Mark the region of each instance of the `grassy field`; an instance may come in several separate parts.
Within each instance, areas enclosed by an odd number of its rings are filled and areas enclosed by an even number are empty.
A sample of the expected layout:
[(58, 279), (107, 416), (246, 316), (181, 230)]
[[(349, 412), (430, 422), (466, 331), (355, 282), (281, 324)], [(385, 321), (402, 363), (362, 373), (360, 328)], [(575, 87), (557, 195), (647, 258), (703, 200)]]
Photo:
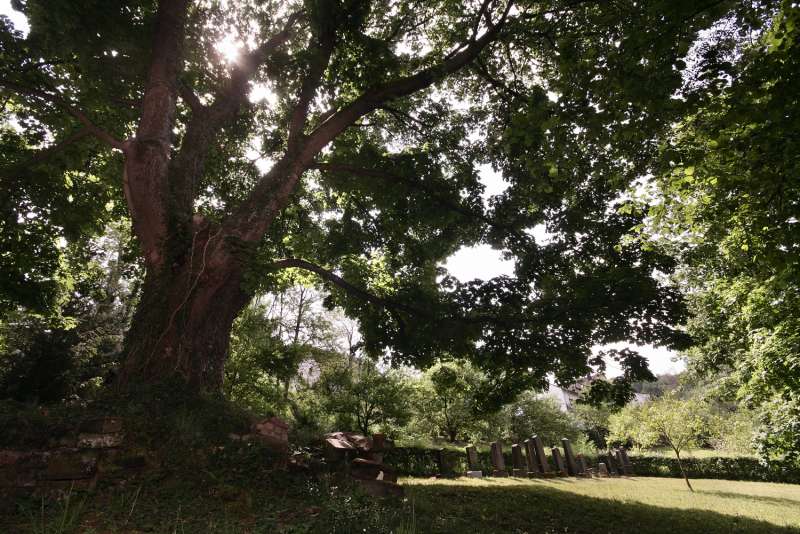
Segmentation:
[(508, 478), (440, 480), (405, 479), (409, 502), (413, 507), (417, 532), (424, 533), (620, 533), (767, 533), (800, 532), (800, 486), (765, 483), (712, 480), (694, 480), (695, 493), (690, 493), (681, 479), (635, 477), (622, 479), (572, 479), (532, 480)]
[(634, 477), (625, 479), (457, 479), (453, 480), (405, 479), (406, 499), (382, 502), (328, 482), (314, 482), (305, 475), (275, 472), (253, 478), (248, 476), (219, 478), (198, 475), (142, 481), (125, 488), (107, 488), (89, 493), (75, 492), (68, 501), (45, 501), (35, 498), (0, 505), (0, 533), (79, 534), (207, 533), (234, 534), (300, 533), (341, 534), (368, 532), (372, 534), (471, 534), (690, 533), (800, 533), (800, 486), (765, 483), (710, 480), (693, 480), (697, 492), (691, 494), (680, 479)]

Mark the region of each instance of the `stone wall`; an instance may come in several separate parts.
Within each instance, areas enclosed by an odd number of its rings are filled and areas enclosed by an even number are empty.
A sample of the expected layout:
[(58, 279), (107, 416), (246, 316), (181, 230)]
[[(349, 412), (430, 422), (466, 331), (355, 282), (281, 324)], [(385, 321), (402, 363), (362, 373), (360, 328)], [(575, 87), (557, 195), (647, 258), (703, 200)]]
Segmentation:
[(20, 491), (86, 489), (92, 489), (100, 478), (112, 479), (129, 477), (146, 466), (146, 458), (142, 455), (133, 454), (123, 448), (125, 437), (121, 418), (105, 417), (82, 422), (75, 430), (59, 438), (57, 442), (46, 448), (27, 450), (0, 448), (0, 494)]

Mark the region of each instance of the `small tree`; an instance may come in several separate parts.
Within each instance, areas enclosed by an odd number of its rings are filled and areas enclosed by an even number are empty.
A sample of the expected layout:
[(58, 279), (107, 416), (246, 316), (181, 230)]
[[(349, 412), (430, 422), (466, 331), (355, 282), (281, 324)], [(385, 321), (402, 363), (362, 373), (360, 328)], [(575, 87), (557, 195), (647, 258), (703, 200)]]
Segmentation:
[(475, 432), (482, 422), (476, 408), (481, 382), (485, 377), (479, 371), (467, 363), (457, 364), (448, 363), (432, 367), (418, 383), (416, 388), (415, 403), (416, 418), (414, 426), (428, 434), (436, 436), (444, 435), (450, 443), (455, 442), (459, 436), (464, 437), (468, 434)]
[(360, 360), (353, 366), (339, 366), (326, 371), (315, 386), (321, 395), (323, 408), (337, 417), (337, 425), (354, 426), (367, 436), (375, 425), (392, 428), (397, 428), (406, 424), (411, 414), (408, 407), (408, 402), (411, 392), (406, 380), (395, 371), (380, 372), (372, 360)]
[(549, 398), (539, 398), (534, 392), (525, 392), (518, 397), (516, 401), (505, 406), (501, 413), (503, 438), (515, 443), (519, 443), (535, 434), (542, 438), (545, 444), (559, 444), (561, 438), (566, 437), (575, 442), (580, 436), (580, 431), (575, 421), (566, 413), (560, 410), (555, 401)]
[(702, 410), (697, 400), (679, 400), (670, 395), (661, 399), (649, 402), (639, 407), (628, 407), (610, 418), (610, 430), (612, 440), (626, 441), (630, 439), (641, 447), (647, 448), (662, 443), (668, 445), (675, 453), (679, 467), (689, 489), (693, 490), (681, 460), (681, 452), (697, 444), (697, 437), (703, 430), (704, 424), (701, 416)]

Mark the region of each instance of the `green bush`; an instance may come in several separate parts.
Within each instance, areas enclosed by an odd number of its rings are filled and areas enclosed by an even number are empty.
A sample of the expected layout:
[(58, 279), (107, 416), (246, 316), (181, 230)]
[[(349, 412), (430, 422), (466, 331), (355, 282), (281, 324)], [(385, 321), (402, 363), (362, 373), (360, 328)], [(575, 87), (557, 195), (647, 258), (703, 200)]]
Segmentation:
[[(794, 483), (800, 483), (800, 470), (788, 463), (774, 461), (767, 464), (759, 459), (751, 457), (710, 457), (708, 458), (687, 458), (682, 461), (689, 477), (697, 478)], [(386, 452), (384, 462), (393, 467), (401, 476), (429, 477), (441, 473), (439, 462), (440, 450), (409, 447), (397, 447)], [(637, 476), (668, 477), (682, 477), (676, 458), (656, 456), (630, 456), (634, 471)], [(445, 473), (463, 474), (467, 471), (466, 455), (465, 451), (445, 450), (441, 453), (445, 459)], [(490, 474), (492, 470), (490, 455), (488, 451), (478, 451), (478, 459), (481, 470), (486, 474)], [(606, 456), (587, 456), (587, 460), (590, 466), (595, 466), (600, 462), (607, 462)], [(506, 450), (504, 455), (507, 469), (511, 471), (512, 465), (510, 450)], [(554, 462), (548, 454), (548, 462), (553, 469)]]
[[(682, 463), (690, 478), (720, 479), (744, 481), (760, 481), (769, 482), (800, 483), (800, 470), (788, 463), (777, 461), (772, 461), (768, 464), (757, 458), (749, 457), (710, 457), (706, 458), (682, 458)], [(637, 476), (670, 477), (682, 477), (676, 458), (656, 456), (630, 456), (634, 472)], [(595, 461), (606, 461), (603, 456)]]

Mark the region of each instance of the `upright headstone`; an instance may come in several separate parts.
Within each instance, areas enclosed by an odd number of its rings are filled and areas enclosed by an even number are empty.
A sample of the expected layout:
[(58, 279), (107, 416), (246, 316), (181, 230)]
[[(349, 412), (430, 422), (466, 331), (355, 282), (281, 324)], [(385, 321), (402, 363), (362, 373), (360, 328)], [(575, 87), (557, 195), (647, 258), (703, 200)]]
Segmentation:
[(620, 452), (622, 457), (622, 465), (625, 475), (630, 476), (634, 476), (633, 468), (632, 464), (627, 454), (627, 452), (624, 448), (620, 448)]
[(606, 463), (602, 462), (598, 462), (598, 477), (605, 478), (607, 478), (611, 476), (607, 468)]
[(524, 456), (522, 451), (522, 447), (518, 444), (512, 444), (512, 456), (513, 468), (512, 472), (514, 477), (525, 477), (527, 473)]
[(536, 452), (537, 463), (537, 467), (539, 471), (542, 475), (547, 476), (551, 471), (550, 467), (548, 463), (547, 458), (544, 451), (543, 443), (541, 439), (537, 434), (532, 437)]
[(621, 449), (616, 449), (615, 454), (619, 473), (622, 475), (626, 475), (627, 473), (625, 471), (624, 466), (624, 462), (622, 454)]
[(446, 453), (444, 448), (440, 448), (436, 453), (436, 459), (438, 467), (438, 478), (451, 478), (455, 476), (452, 465)]
[(473, 446), (467, 446), (465, 450), (466, 451), (468, 468), (467, 473), (467, 477), (476, 478), (482, 478), (482, 471), (478, 462), (477, 449)]
[(525, 439), (524, 442), (527, 464), (527, 473), (528, 477), (534, 477), (539, 475), (538, 468), (538, 463), (536, 454), (535, 446), (532, 439)]
[(611, 451), (608, 451), (606, 457), (607, 455), (607, 466), (610, 476), (614, 477), (618, 476), (623, 473), (618, 469), (617, 464)]
[(557, 447), (553, 447), (551, 450), (557, 473), (561, 476), (567, 476), (568, 472), (563, 458), (560, 451)]
[(584, 475), (586, 470), (586, 466), (585, 461), (582, 454), (580, 454), (580, 453), (576, 455), (575, 460), (577, 471), (577, 475)]
[(566, 462), (567, 471), (570, 476), (575, 476), (578, 474), (578, 470), (573, 451), (570, 442), (567, 438), (562, 438), (562, 446), (564, 450), (564, 454)]
[(505, 466), (505, 462), (502, 451), (502, 445), (498, 442), (491, 442), (491, 460), (493, 468), (492, 476), (499, 477), (507, 477), (508, 473)]
[(588, 466), (588, 464), (585, 458), (582, 454), (576, 454), (576, 462), (578, 470), (577, 476), (589, 478), (593, 477), (592, 476), (592, 470)]

